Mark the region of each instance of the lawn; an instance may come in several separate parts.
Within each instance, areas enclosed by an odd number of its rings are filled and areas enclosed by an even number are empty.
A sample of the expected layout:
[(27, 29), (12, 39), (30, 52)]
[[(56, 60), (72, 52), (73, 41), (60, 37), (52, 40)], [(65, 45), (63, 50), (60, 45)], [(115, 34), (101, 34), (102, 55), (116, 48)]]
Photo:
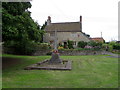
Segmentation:
[(106, 55), (86, 56), (59, 56), (63, 59), (70, 60), (74, 61), (72, 63), (72, 70), (70, 71), (63, 71), (45, 70), (22, 70), (27, 66), (36, 63), (43, 60), (48, 59), (51, 57), (49, 56), (26, 56), (8, 55), (5, 55), (1, 56), (6, 58), (4, 59), (3, 60), (3, 65), (4, 63), (3, 70), (3, 74), (2, 81), (3, 79), (2, 87), (5, 88), (117, 88), (118, 86), (118, 59), (116, 58), (112, 58), (104, 56)]

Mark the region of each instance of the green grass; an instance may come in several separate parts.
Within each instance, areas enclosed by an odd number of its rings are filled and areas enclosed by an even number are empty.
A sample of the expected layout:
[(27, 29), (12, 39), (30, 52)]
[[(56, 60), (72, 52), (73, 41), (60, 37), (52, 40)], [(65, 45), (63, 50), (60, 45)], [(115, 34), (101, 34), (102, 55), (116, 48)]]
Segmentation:
[(50, 58), (50, 56), (23, 56), (7, 55), (3, 55), (3, 57), (9, 57), (16, 58), (20, 59), (20, 62), (8, 68), (3, 70), (3, 76), (2, 78), (3, 82), (2, 87), (5, 88), (117, 88), (118, 86), (118, 59), (116, 58), (110, 58), (105, 56), (105, 55), (87, 56), (61, 56), (62, 59), (70, 60), (74, 61), (72, 63), (72, 70), (70, 71), (66, 71), (40, 70), (23, 70), (23, 68), (27, 66), (38, 62)]

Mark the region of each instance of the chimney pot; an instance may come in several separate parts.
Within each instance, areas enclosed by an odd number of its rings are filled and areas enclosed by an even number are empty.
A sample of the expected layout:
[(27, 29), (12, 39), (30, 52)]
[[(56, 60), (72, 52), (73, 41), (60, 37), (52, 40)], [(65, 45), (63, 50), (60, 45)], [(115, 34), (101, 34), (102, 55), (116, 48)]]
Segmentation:
[(51, 23), (51, 18), (52, 17), (48, 16), (47, 23), (47, 25), (50, 25)]
[(80, 16), (80, 30), (82, 33), (82, 16)]
[(80, 23), (82, 23), (82, 16), (80, 16)]

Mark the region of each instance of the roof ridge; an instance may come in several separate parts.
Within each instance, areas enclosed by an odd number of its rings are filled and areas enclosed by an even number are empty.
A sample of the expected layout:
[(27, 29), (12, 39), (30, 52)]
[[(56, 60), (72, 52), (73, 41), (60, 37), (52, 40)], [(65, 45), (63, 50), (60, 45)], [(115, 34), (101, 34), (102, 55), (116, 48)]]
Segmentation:
[(77, 22), (63, 22), (51, 23), (52, 24), (63, 24), (74, 23), (81, 23), (79, 21)]

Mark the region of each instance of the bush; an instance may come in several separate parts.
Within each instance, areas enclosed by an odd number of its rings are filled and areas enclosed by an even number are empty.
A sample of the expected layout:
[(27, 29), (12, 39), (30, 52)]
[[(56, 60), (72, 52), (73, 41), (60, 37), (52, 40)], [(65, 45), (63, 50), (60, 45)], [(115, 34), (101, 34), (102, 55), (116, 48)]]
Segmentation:
[(78, 42), (78, 47), (80, 48), (84, 48), (87, 44), (87, 42), (81, 41)]
[(102, 44), (102, 49), (108, 51), (109, 49), (109, 45), (107, 44)]
[(120, 50), (120, 44), (114, 44), (113, 47), (113, 49), (118, 50)]
[(102, 48), (102, 43), (98, 42), (91, 41), (87, 43), (88, 46), (92, 46), (93, 48), (97, 50)]
[(37, 50), (45, 50), (50, 49), (50, 46), (45, 44), (38, 44), (40, 45), (37, 44), (36, 46)]
[(68, 42), (68, 47), (69, 49), (73, 49), (73, 41), (68, 40), (67, 44)]
[[(45, 44), (42, 44), (38, 42), (37, 43), (32, 41), (26, 40), (24, 40), (20, 41), (8, 41), (4, 43), (4, 47), (9, 48), (5, 50), (14, 50), (10, 52), (14, 52), (10, 54), (15, 54), (28, 55), (32, 55), (35, 51), (40, 50), (46, 50), (50, 48), (50, 46), (49, 45), (44, 43)], [(8, 52), (10, 51), (6, 51), (4, 52)]]
[(59, 45), (58, 50), (63, 50), (64, 49), (61, 45), (60, 47)]
[(108, 51), (112, 52), (113, 50), (113, 46), (111, 45), (109, 45), (109, 50)]
[[(8, 41), (4, 43), (4, 47), (11, 48), (11, 50), (14, 50), (14, 53), (17, 54), (26, 55), (30, 55), (36, 51), (36, 43), (33, 42), (28, 40), (24, 40), (22, 41)], [(8, 50), (9, 50), (9, 49), (8, 48)]]

